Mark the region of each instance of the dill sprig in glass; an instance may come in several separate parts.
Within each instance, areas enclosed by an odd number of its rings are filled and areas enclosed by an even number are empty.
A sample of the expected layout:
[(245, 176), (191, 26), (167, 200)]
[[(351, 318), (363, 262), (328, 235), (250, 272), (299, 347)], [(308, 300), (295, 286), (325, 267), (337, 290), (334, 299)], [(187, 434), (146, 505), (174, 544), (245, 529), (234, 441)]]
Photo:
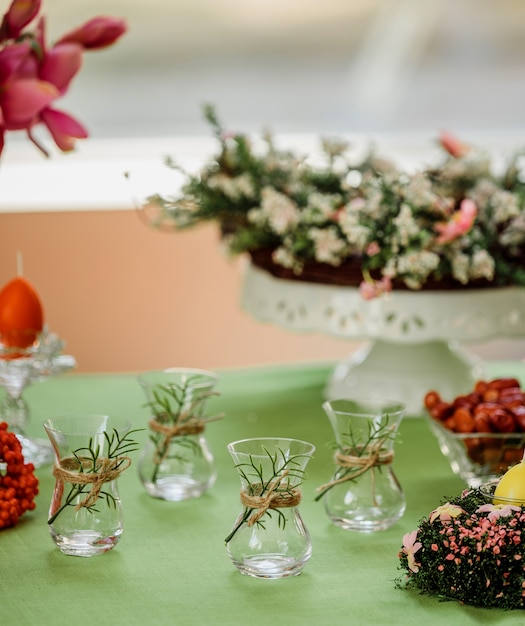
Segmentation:
[(269, 461), (272, 471), (268, 472), (262, 459), (254, 455), (248, 455), (248, 461), (236, 464), (235, 466), (244, 482), (242, 495), (252, 498), (266, 500), (266, 505), (261, 508), (246, 506), (241, 517), (230, 533), (225, 539), (225, 544), (230, 541), (244, 524), (251, 525), (255, 524), (259, 527), (265, 528), (264, 517), (268, 515), (271, 519), (273, 511), (278, 517), (278, 526), (284, 529), (286, 522), (286, 515), (277, 507), (271, 507), (271, 498), (284, 502), (297, 502), (300, 498), (300, 492), (299, 488), (304, 479), (305, 473), (302, 460), (311, 455), (305, 454), (288, 455), (278, 447), (273, 454), (268, 449), (262, 448)]
[[(137, 432), (142, 429), (131, 430), (122, 437), (116, 429), (111, 432), (103, 431), (103, 435), (107, 446), (107, 455), (101, 456), (102, 446), (99, 444), (95, 445), (93, 437), (90, 437), (88, 445), (72, 451), (72, 456), (62, 460), (59, 467), (55, 466), (54, 474), (59, 480), (72, 483), (69, 492), (64, 502), (48, 520), (48, 524), (52, 524), (61, 512), (69, 506), (74, 506), (78, 509), (83, 508), (92, 513), (100, 510), (94, 505), (101, 499), (106, 502), (107, 506), (117, 506), (114, 496), (103, 488), (104, 480), (111, 476), (117, 476), (128, 467), (132, 460), (126, 455), (138, 449), (138, 442), (130, 438), (131, 434)], [(77, 498), (85, 493), (85, 498), (79, 502)], [(95, 478), (100, 477), (100, 482)]]
[[(156, 481), (161, 463), (166, 459), (177, 459), (184, 462), (183, 448), (189, 449), (195, 454), (201, 454), (201, 448), (191, 435), (203, 432), (205, 424), (223, 418), (223, 413), (208, 416), (204, 415), (204, 407), (207, 400), (212, 396), (219, 396), (218, 392), (207, 390), (196, 390), (194, 384), (198, 377), (187, 376), (183, 378), (181, 383), (173, 382), (156, 385), (151, 392), (152, 400), (144, 405), (152, 409), (153, 417), (149, 422), (150, 430), (150, 438), (155, 448), (155, 459), (152, 482)], [(171, 447), (172, 442), (180, 448)]]
[(354, 480), (369, 470), (375, 471), (376, 467), (381, 472), (381, 465), (392, 462), (393, 453), (385, 448), (385, 443), (396, 438), (397, 432), (396, 425), (389, 424), (389, 415), (385, 414), (380, 422), (367, 421), (367, 432), (363, 438), (363, 430), (357, 431), (349, 424), (347, 432), (340, 433), (340, 441), (332, 444), (335, 450), (335, 459), (338, 466), (332, 479), (327, 483), (319, 487), (315, 501), (319, 501), (323, 496), (335, 486), (345, 482)]

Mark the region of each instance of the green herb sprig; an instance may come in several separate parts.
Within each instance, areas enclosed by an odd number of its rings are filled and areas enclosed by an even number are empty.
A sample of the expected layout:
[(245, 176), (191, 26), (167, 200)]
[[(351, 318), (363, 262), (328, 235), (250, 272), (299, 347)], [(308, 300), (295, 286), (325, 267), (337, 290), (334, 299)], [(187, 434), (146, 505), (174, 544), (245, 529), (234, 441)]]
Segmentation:
[[(278, 447), (273, 454), (264, 447), (265, 453), (270, 461), (271, 467), (271, 472), (264, 471), (262, 461), (249, 454), (249, 461), (235, 465), (244, 481), (244, 488), (248, 496), (263, 497), (271, 492), (286, 495), (293, 497), (296, 489), (301, 486), (305, 476), (305, 470), (301, 468), (301, 459), (310, 456), (306, 454), (299, 454), (288, 456)], [(238, 522), (230, 533), (225, 539), (225, 543), (230, 542), (243, 525), (247, 524), (255, 508), (245, 507), (243, 514)], [(277, 522), (279, 527), (284, 529), (286, 522), (286, 515), (279, 509), (273, 509), (278, 517)], [(264, 517), (255, 522), (258, 527), (265, 528)], [(272, 517), (272, 513), (270, 509), (265, 511), (265, 516)]]
[[(113, 470), (118, 472), (122, 467), (124, 463), (129, 462), (128, 454), (137, 450), (139, 446), (138, 442), (130, 438), (131, 434), (142, 431), (138, 429), (130, 431), (125, 435), (121, 437), (116, 428), (110, 433), (104, 430), (103, 434), (107, 444), (107, 453), (106, 457), (101, 457), (101, 444), (95, 446), (92, 436), (89, 440), (88, 446), (79, 448), (71, 452), (73, 456), (68, 459), (69, 463), (68, 469), (75, 471), (79, 474), (98, 474), (102, 468), (105, 460), (116, 460)], [(72, 483), (68, 494), (63, 505), (48, 519), (48, 524), (52, 524), (61, 512), (69, 506), (76, 506), (75, 500), (82, 494), (86, 494), (91, 488), (90, 484), (82, 484)], [(108, 506), (117, 506), (114, 496), (102, 488), (98, 494), (98, 499), (105, 500)], [(100, 510), (92, 504), (82, 507), (91, 513)]]
[[(387, 441), (396, 439), (397, 433), (395, 426), (389, 423), (389, 416), (385, 415), (383, 424), (368, 423), (368, 432), (363, 440), (361, 432), (356, 433), (349, 424), (347, 432), (341, 434), (341, 443), (332, 443), (333, 448), (343, 456), (357, 457), (359, 459), (381, 454)], [(381, 471), (381, 465), (371, 462), (369, 466), (360, 464), (353, 466), (339, 466), (330, 482), (318, 488), (318, 494), (314, 501), (319, 501), (327, 492), (337, 485), (347, 481), (353, 481), (365, 472), (377, 469)]]
[[(223, 418), (222, 413), (210, 416), (202, 415), (201, 407), (211, 396), (218, 396), (219, 392), (209, 391), (196, 392), (194, 386), (195, 377), (189, 376), (181, 383), (158, 384), (152, 392), (153, 400), (146, 403), (147, 407), (151, 409), (155, 419), (159, 424), (181, 429), (193, 424), (203, 424)], [(177, 447), (189, 449), (193, 454), (200, 454), (201, 450), (199, 445), (192, 437), (185, 434), (181, 434), (174, 437), (168, 437), (161, 432), (150, 432), (149, 437), (155, 448), (157, 462), (153, 470), (152, 481), (156, 481), (160, 467), (161, 461), (167, 458), (184, 461), (184, 455), (170, 444), (174, 443)], [(190, 401), (190, 393), (196, 396)]]

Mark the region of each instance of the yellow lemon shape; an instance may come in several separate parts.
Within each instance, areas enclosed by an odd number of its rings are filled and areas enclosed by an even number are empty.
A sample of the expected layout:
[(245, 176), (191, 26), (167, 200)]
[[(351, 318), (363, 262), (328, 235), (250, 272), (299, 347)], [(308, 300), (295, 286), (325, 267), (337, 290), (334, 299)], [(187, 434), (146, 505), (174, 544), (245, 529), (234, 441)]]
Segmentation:
[[(522, 461), (511, 468), (504, 474), (495, 490), (493, 498), (493, 504), (525, 505), (525, 462)], [(498, 497), (503, 499), (498, 499)]]

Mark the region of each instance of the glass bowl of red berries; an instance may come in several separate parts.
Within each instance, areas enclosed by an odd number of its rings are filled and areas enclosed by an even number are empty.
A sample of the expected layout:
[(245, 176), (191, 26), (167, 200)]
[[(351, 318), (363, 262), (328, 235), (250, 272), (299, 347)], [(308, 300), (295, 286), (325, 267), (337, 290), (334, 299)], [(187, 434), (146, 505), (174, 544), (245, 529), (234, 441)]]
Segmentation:
[(447, 458), (454, 473), (460, 476), (469, 487), (476, 487), (498, 478), (514, 465), (523, 459), (525, 448), (525, 392), (517, 378), (498, 378), (491, 380), (479, 380), (471, 392), (448, 401), (442, 398), (438, 392), (430, 391), (425, 395), (424, 404), (428, 414), (430, 427), (437, 439), (441, 451)]

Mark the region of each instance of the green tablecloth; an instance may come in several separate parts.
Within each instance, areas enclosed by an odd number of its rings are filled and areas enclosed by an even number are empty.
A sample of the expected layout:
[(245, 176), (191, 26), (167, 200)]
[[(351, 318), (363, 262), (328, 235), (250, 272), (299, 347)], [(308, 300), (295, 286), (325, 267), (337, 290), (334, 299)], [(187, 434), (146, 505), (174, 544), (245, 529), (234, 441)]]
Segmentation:
[[(26, 513), (15, 528), (0, 531), (0, 622), (2, 626), (87, 624), (106, 625), (238, 625), (413, 624), (525, 624), (525, 613), (477, 609), (394, 588), (394, 579), (399, 575), (397, 555), (403, 537), (445, 497), (458, 494), (465, 486), (452, 472), (423, 418), (408, 418), (402, 424), (393, 467), (408, 497), (405, 516), (388, 531), (365, 535), (345, 531), (330, 524), (322, 504), (314, 502), (315, 488), (332, 473), (331, 430), (321, 407), (323, 386), (331, 368), (325, 364), (283, 366), (220, 372), (219, 398), (213, 399), (213, 408), (225, 411), (226, 419), (209, 425), (206, 434), (219, 468), (217, 484), (202, 498), (173, 504), (147, 496), (138, 478), (136, 463), (119, 478), (125, 517), (124, 535), (114, 551), (88, 559), (65, 556), (55, 547), (49, 535), (46, 519), (54, 482), (49, 467), (39, 469), (40, 490), (35, 511)], [(313, 555), (300, 576), (281, 580), (262, 580), (241, 576), (228, 559), (223, 540), (240, 510), (238, 477), (226, 449), (227, 442), (245, 437), (278, 435), (305, 439), (318, 446), (303, 488), (301, 513), (313, 539)], [(103, 412), (129, 418), (135, 428), (145, 427), (148, 416), (142, 392), (133, 375), (85, 375), (69, 374), (31, 386), (25, 394), (32, 413), (29, 435), (45, 437), (41, 424), (48, 417), (73, 412)], [(525, 379), (525, 365), (517, 363), (491, 363), (489, 375), (516, 375)], [(146, 431), (138, 435), (145, 442)]]

